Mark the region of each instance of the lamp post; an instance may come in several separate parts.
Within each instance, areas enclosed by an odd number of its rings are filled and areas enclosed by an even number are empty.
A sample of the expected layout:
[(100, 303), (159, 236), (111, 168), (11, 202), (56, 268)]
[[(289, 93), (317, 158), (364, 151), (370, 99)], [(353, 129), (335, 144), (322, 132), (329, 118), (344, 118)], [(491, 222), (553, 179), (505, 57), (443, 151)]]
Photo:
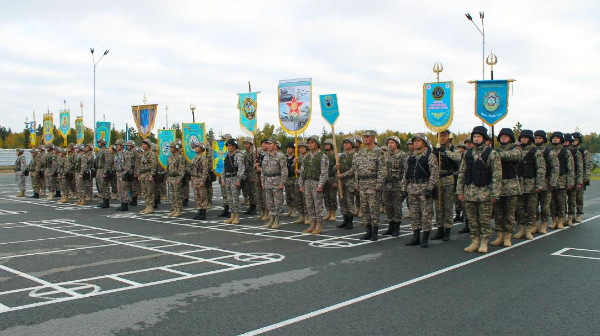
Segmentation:
[(169, 106), (167, 105), (165, 106), (166, 112), (166, 127), (164, 127), (168, 129), (169, 128), (168, 121), (168, 112)]
[(195, 123), (195, 111), (196, 107), (193, 102), (190, 105), (190, 110), (192, 111), (193, 123)]
[(96, 83), (96, 68), (98, 64), (102, 59), (105, 56), (109, 53), (109, 50), (105, 50), (105, 51), (98, 61), (96, 63), (94, 56), (94, 48), (90, 48), (90, 51), (92, 55), (94, 68), (94, 74), (93, 79), (94, 77), (94, 82), (93, 87), (94, 85), (93, 100), (93, 124), (94, 122), (93, 129), (94, 141), (95, 143), (96, 135)]
[(482, 79), (485, 80), (485, 39), (484, 18), (484, 13), (482, 10), (479, 14), (481, 21), (482, 29), (480, 29), (476, 23), (473, 20), (472, 16), (468, 13), (465, 14), (466, 18), (473, 23), (476, 28), (482, 36)]

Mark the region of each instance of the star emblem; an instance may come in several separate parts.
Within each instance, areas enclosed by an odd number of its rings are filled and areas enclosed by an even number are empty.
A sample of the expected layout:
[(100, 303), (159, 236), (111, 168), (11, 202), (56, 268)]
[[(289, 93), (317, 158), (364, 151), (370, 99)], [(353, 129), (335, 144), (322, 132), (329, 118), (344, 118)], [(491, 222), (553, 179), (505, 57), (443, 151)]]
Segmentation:
[(292, 101), (288, 103), (286, 103), (290, 108), (289, 114), (291, 115), (294, 114), (299, 116), (300, 114), (299, 107), (304, 103), (302, 102), (298, 102), (297, 103), (296, 98), (295, 95), (292, 99)]

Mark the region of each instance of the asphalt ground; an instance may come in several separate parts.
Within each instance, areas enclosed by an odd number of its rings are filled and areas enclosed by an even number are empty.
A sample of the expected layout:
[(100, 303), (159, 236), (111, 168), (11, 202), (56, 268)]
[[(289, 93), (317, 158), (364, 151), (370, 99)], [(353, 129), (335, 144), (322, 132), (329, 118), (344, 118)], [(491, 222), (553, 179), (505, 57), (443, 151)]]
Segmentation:
[(532, 240), (514, 240), (511, 248), (491, 247), (488, 254), (462, 252), (470, 242), (468, 235), (457, 233), (460, 223), (454, 228), (449, 242), (431, 241), (429, 248), (403, 246), (410, 234), (409, 219), (399, 238), (385, 237), (376, 242), (359, 240), (363, 230), (358, 224), (353, 230), (337, 229), (334, 222), (326, 222), (322, 235), (301, 234), (306, 225), (291, 224), (292, 218), (284, 218), (281, 230), (263, 229), (260, 222), (243, 215), (241, 225), (228, 225), (219, 217), (221, 198), (217, 196), (205, 222), (193, 220), (193, 201), (180, 219), (166, 217), (170, 204), (165, 201), (154, 215), (140, 215), (143, 204), (126, 212), (116, 212), (117, 202), (113, 200), (110, 209), (95, 209), (96, 200), (86, 207), (40, 199), (16, 198), (17, 187), (11, 175), (0, 175), (0, 335), (237, 335), (241, 334), (294, 335), (516, 335), (600, 335), (600, 227), (600, 182), (593, 182), (586, 193), (584, 223), (562, 230), (553, 230)]

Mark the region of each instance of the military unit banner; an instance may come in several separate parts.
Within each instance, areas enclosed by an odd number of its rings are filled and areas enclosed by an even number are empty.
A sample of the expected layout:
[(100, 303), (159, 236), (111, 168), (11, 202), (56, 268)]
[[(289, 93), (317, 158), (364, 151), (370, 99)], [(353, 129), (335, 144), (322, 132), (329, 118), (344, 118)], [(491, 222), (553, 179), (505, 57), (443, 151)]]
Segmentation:
[(226, 157), (227, 153), (226, 142), (225, 140), (216, 140), (212, 142), (213, 156), (213, 160), (212, 165), (214, 173), (219, 177), (224, 171), (224, 161)]
[(60, 127), (59, 128), (60, 132), (65, 140), (65, 142), (67, 141), (67, 137), (70, 127), (70, 110), (61, 110), (59, 114)]
[(111, 122), (98, 121), (96, 125), (96, 137), (94, 142), (94, 146), (97, 150), (99, 148), (97, 143), (99, 139), (103, 139), (106, 141), (107, 147), (110, 143), (111, 129)]
[(333, 127), (339, 116), (339, 111), (337, 99), (337, 94), (328, 94), (326, 95), (321, 95), (320, 98), (321, 110), (323, 118)]
[(45, 115), (44, 113), (43, 124), (43, 140), (45, 145), (51, 144), (53, 140), (54, 136), (53, 132), (54, 130), (53, 118), (52, 113), (46, 113)]
[(475, 82), (475, 115), (490, 127), (493, 126), (504, 118), (508, 112), (508, 80), (484, 80)]
[(76, 118), (75, 123), (75, 127), (77, 144), (79, 144), (83, 143), (84, 140), (85, 128), (83, 121), (83, 118)]
[(278, 102), (279, 118), (282, 129), (287, 133), (296, 136), (304, 131), (310, 123), (312, 107), (312, 78), (304, 79), (280, 80), (278, 87)]
[(253, 136), (257, 129), (257, 92), (250, 92), (248, 93), (239, 93), (239, 104), (238, 108), (240, 112), (240, 124), (242, 129)]
[(35, 121), (33, 121), (29, 123), (29, 132), (31, 148), (33, 148), (37, 146), (36, 141), (36, 128)]
[(158, 154), (158, 160), (161, 166), (166, 169), (168, 164), (168, 158), (171, 154), (170, 147), (171, 142), (175, 141), (176, 135), (175, 130), (171, 129), (158, 129), (158, 144), (157, 148)]
[(192, 144), (201, 142), (205, 143), (205, 123), (182, 123), (182, 143), (185, 156), (189, 163), (196, 157), (197, 153), (193, 149)]
[(152, 130), (154, 126), (155, 119), (157, 114), (158, 104), (152, 104), (150, 105), (146, 105), (132, 106), (132, 111), (137, 128), (140, 136), (145, 139), (150, 135)]
[(437, 82), (433, 83), (424, 83), (423, 88), (423, 118), (428, 128), (433, 132), (442, 132), (449, 128), (453, 119), (453, 82)]

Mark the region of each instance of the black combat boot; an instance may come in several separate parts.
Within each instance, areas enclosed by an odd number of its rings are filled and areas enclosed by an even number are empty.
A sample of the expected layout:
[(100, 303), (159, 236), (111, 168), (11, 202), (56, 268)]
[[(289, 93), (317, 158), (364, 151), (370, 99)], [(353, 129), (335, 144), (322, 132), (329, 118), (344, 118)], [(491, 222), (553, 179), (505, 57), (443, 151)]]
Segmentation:
[(348, 221), (345, 227), (345, 229), (352, 229), (353, 227), (353, 215), (348, 215)]
[(117, 211), (128, 211), (128, 204), (126, 203), (121, 203), (121, 205), (118, 209), (117, 207)]
[(438, 229), (436, 233), (432, 239), (433, 240), (438, 240), (443, 239), (444, 235), (444, 227), (438, 227)]
[(371, 239), (372, 235), (373, 227), (370, 225), (366, 225), (366, 229), (365, 236), (364, 234), (361, 238), (361, 240), (367, 240)]
[(343, 215), (343, 222), (335, 226), (338, 228), (345, 228), (348, 223), (348, 217), (347, 215)]
[(182, 203), (182, 206), (188, 206), (189, 204), (189, 199), (184, 199)]
[(457, 232), (461, 234), (466, 233), (470, 233), (469, 224), (468, 225), (468, 220), (469, 219), (465, 220), (465, 227), (464, 225), (463, 229), (459, 230), (459, 232)]
[(398, 237), (399, 235), (399, 230), (401, 223), (401, 221), (395, 221), (394, 224), (393, 230), (391, 235), (394, 237)]
[(391, 235), (393, 231), (395, 224), (395, 222), (393, 221), (389, 221), (388, 224), (389, 224), (387, 230), (381, 235)]
[(62, 197), (61, 192), (60, 190), (56, 190), (54, 197)]
[(219, 215), (219, 217), (228, 217), (229, 215), (229, 206), (227, 205), (225, 205), (222, 212)]
[(155, 198), (153, 206), (153, 208), (156, 208), (154, 209), (158, 208), (158, 206), (160, 202), (160, 197), (156, 198)]
[(205, 220), (206, 218), (206, 209), (201, 209), (200, 215), (198, 219), (201, 220)]
[(420, 244), (420, 229), (417, 229), (413, 231), (413, 237), (409, 241), (405, 243), (405, 246), (415, 246)]
[(456, 210), (456, 215), (454, 219), (454, 222), (461, 222), (462, 220), (461, 212), (459, 209), (457, 212)]
[(256, 207), (257, 209), (257, 205), (255, 204), (250, 204), (249, 209), (243, 214), (250, 215), (255, 215), (257, 214)]
[(373, 226), (372, 229), (372, 235), (370, 239), (372, 241), (377, 241), (378, 239), (378, 233), (379, 227), (377, 226)]
[(424, 231), (423, 234), (423, 236), (420, 243), (420, 247), (424, 248), (428, 247), (428, 244), (430, 231)]
[(110, 207), (109, 203), (109, 199), (103, 199), (103, 203), (98, 207), (103, 208), (108, 208)]
[(39, 198), (39, 193), (34, 193), (33, 196), (29, 197), (35, 199)]
[(202, 209), (198, 209), (197, 211), (197, 215), (191, 219), (199, 220), (197, 219), (199, 219), (201, 215)]
[(444, 230), (444, 234), (443, 241), (449, 241), (450, 239), (451, 228), (445, 228)]
[(139, 205), (137, 203), (137, 197), (132, 197), (132, 199), (129, 205), (131, 206), (135, 206)]

